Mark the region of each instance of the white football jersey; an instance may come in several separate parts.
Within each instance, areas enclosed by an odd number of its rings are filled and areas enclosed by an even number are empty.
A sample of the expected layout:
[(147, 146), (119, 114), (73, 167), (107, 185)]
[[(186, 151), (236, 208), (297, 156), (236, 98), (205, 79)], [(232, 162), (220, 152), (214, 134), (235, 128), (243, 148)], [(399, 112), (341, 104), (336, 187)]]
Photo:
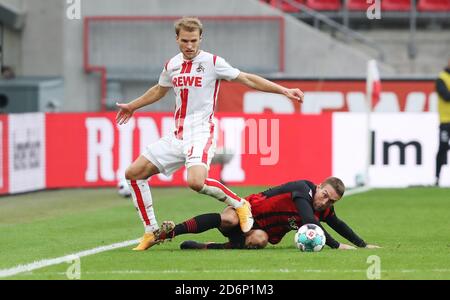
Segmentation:
[(159, 78), (159, 85), (173, 88), (176, 96), (176, 107), (174, 116), (175, 122), (175, 133), (176, 138), (186, 140), (194, 139), (197, 135), (207, 133), (213, 132), (214, 128), (212, 121), (213, 117), (220, 85), (220, 80), (224, 79), (230, 81), (236, 79), (241, 72), (237, 69), (232, 67), (222, 58), (204, 51), (200, 51), (198, 55), (192, 60), (185, 60), (181, 52), (167, 62)]

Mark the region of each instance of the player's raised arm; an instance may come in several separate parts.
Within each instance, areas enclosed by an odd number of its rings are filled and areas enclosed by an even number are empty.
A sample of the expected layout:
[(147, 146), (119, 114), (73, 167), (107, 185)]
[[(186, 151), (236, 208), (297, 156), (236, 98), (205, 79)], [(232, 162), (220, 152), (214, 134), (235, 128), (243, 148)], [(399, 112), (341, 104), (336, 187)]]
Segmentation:
[(143, 107), (154, 103), (158, 101), (165, 96), (170, 87), (164, 87), (158, 84), (148, 90), (145, 94), (129, 103), (115, 103), (119, 110), (116, 117), (116, 121), (119, 125), (126, 124), (132, 116), (136, 110)]
[(280, 94), (284, 95), (290, 99), (298, 101), (302, 103), (304, 99), (304, 95), (302, 91), (298, 88), (290, 89), (284, 87), (266, 79), (254, 74), (247, 73), (241, 72), (237, 78), (234, 81), (241, 83), (249, 87), (260, 91)]

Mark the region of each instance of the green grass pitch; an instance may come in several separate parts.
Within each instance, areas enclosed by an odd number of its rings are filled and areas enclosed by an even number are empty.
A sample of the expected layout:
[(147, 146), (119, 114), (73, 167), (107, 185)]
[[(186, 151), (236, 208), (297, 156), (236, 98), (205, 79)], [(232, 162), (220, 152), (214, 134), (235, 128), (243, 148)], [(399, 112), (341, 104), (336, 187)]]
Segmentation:
[[(382, 249), (334, 250), (326, 247), (320, 253), (301, 253), (293, 245), (293, 232), (286, 236), (280, 244), (261, 250), (213, 250), (185, 251), (179, 250), (180, 242), (190, 239), (202, 241), (225, 241), (217, 230), (201, 234), (180, 236), (173, 241), (158, 245), (145, 252), (132, 252), (130, 246), (80, 258), (81, 279), (166, 279), (170, 280), (205, 279), (367, 279), (367, 272), (374, 264), (368, 258), (374, 255), (379, 257), (381, 279), (450, 279), (450, 190), (435, 188), (411, 188), (407, 189), (381, 189), (346, 197), (336, 205), (337, 215), (345, 221), (368, 242), (382, 246)], [(114, 189), (81, 189), (73, 190), (48, 191), (0, 198), (0, 271), (42, 260), (54, 258), (115, 243), (140, 238), (143, 229), (130, 199), (120, 198)], [(219, 212), (224, 208), (223, 204), (206, 196), (199, 195), (185, 188), (153, 189), (154, 204), (159, 222), (169, 219), (179, 222), (202, 213)], [(0, 279), (67, 279), (66, 272), (70, 264), (62, 263), (40, 269)], [(234, 188), (239, 195), (246, 195), (263, 190), (263, 188)], [(331, 230), (331, 234), (340, 241), (344, 240)]]

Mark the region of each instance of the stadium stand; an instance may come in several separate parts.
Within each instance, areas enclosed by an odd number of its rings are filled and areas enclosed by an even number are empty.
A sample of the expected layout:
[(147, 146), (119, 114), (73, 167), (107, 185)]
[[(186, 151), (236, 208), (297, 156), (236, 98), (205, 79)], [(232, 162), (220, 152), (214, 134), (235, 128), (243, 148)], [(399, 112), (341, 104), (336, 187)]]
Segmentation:
[(411, 8), (411, 1), (409, 0), (385, 0), (381, 1), (381, 7), (382, 11), (409, 11)]
[(333, 11), (340, 10), (341, 8), (341, 1), (339, 0), (306, 0), (306, 5), (311, 8), (318, 11)]
[[(294, 13), (299, 11), (300, 10), (296, 7), (287, 2), (275, 0), (269, 0), (269, 1), (265, 3), (270, 3), (272, 6), (282, 10), (282, 11), (290, 13)], [(304, 0), (293, 0), (294, 3), (304, 3)]]
[(348, 0), (347, 3), (347, 9), (350, 11), (366, 11), (370, 5), (371, 4), (368, 4), (366, 0)]
[[(439, 67), (439, 58), (448, 50), (448, 29), (450, 25), (450, 0), (382, 0), (380, 4), (381, 11), (380, 20), (369, 19), (367, 15), (369, 6), (373, 9), (373, 2), (368, 4), (366, 0), (344, 0), (336, 1), (314, 0), (295, 1), (291, 0), (270, 0), (268, 4), (278, 8), (289, 7), (286, 13), (324, 32), (330, 33), (334, 38), (349, 41), (349, 35), (364, 37), (366, 41), (348, 42), (354, 47), (374, 55), (384, 52), (387, 64), (394, 67), (400, 73), (415, 72), (425, 74)], [(334, 10), (323, 10), (325, 3), (331, 3), (335, 3)], [(297, 7), (297, 13), (291, 6)], [(315, 6), (310, 3), (319, 4)]]
[[(439, 60), (448, 48), (448, 39), (445, 35), (445, 30), (435, 30), (431, 35), (428, 31), (417, 37), (418, 43), (424, 43), (427, 47), (418, 45), (418, 53), (425, 58), (413, 61), (406, 56), (405, 43), (409, 43), (409, 33), (404, 26), (399, 35), (388, 32), (377, 32), (391, 21), (388, 12), (383, 13), (383, 21), (372, 21), (367, 19), (364, 0), (329, 1), (319, 0), (228, 0), (209, 0), (208, 5), (202, 5), (204, 0), (183, 1), (175, 0), (160, 1), (134, 0), (125, 7), (122, 0), (83, 1), (83, 13), (80, 20), (71, 20), (61, 17), (57, 21), (46, 16), (61, 16), (61, 6), (52, 5), (49, 0), (0, 0), (1, 3), (12, 3), (25, 10), (0, 8), (0, 20), (4, 27), (4, 64), (12, 67), (18, 76), (56, 76), (64, 79), (64, 99), (61, 103), (61, 111), (97, 111), (105, 108), (101, 103), (107, 103), (109, 108), (114, 108), (115, 101), (134, 97), (156, 82), (164, 61), (176, 54), (177, 47), (174, 41), (173, 16), (190, 15), (203, 16), (206, 29), (203, 49), (224, 57), (236, 67), (246, 71), (275, 77), (360, 76), (365, 75), (365, 62), (370, 57), (381, 58), (379, 48), (388, 54), (387, 64), (381, 66), (383, 74), (410, 73), (435, 74), (434, 68), (442, 66)], [(438, 2), (440, 10), (446, 1), (416, 0), (419, 7), (417, 24), (423, 23), (420, 18), (427, 15), (427, 22), (434, 22), (439, 26), (444, 22), (450, 23), (450, 14), (444, 10), (438, 11), (431, 10)], [(331, 8), (323, 4), (334, 3), (335, 11), (321, 10), (317, 12), (326, 16), (333, 14), (334, 25), (346, 26), (359, 34), (347, 39), (346, 30), (339, 31), (321, 19), (316, 23), (311, 15), (307, 16), (307, 10)], [(173, 96), (152, 106), (156, 111), (171, 108)], [(410, 13), (406, 11), (388, 11), (403, 20), (403, 25), (408, 23)], [(370, 44), (363, 44), (361, 36), (377, 41)], [(343, 13), (349, 11), (349, 24), (343, 23)], [(21, 16), (25, 17), (27, 26), (16, 26), (20, 23)], [(42, 51), (50, 42), (53, 46), (47, 51)], [(347, 63), (348, 56), (354, 58), (352, 64)], [(73, 38), (85, 36), (84, 42)], [(84, 67), (85, 73), (80, 75), (80, 66)], [(16, 3), (27, 3), (22, 7)], [(281, 10), (289, 12), (282, 15)], [(18, 47), (23, 51), (14, 51)]]
[(450, 10), (450, 0), (419, 0), (417, 8), (418, 11), (429, 12), (449, 12)]
[[(299, 4), (303, 4), (312, 9), (318, 11), (326, 11), (339, 12), (344, 10), (355, 11), (365, 11), (374, 3), (369, 3), (365, 0), (349, 0), (345, 1), (337, 0), (269, 0), (265, 1), (263, 0), (260, 2), (264, 2), (287, 13), (295, 13), (300, 11), (296, 6), (290, 3)], [(450, 12), (450, 0), (417, 0), (416, 5), (417, 11), (422, 12)], [(412, 9), (411, 0), (385, 0), (381, 1), (381, 11), (392, 12), (408, 12)]]

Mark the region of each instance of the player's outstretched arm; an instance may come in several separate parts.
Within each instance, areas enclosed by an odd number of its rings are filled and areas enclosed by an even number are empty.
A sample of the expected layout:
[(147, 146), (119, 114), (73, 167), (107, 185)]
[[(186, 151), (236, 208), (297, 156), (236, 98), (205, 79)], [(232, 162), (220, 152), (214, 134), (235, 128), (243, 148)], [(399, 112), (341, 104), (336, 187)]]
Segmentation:
[(343, 237), (345, 238), (356, 246), (362, 248), (367, 248), (368, 245), (367, 245), (365, 241), (356, 234), (345, 222), (338, 218), (333, 209), (333, 212), (324, 220), (329, 226)]
[(355, 250), (356, 248), (356, 247), (342, 243), (340, 243), (338, 248), (336, 249), (343, 250)]
[(367, 244), (365, 248), (370, 249), (380, 249), (381, 247), (376, 245), (368, 244)]
[(158, 84), (148, 90), (145, 94), (129, 103), (115, 103), (119, 110), (116, 117), (116, 121), (119, 125), (126, 124), (133, 115), (135, 111), (147, 105), (149, 105), (158, 101), (165, 96), (169, 88), (162, 86)]
[(234, 81), (241, 83), (249, 87), (260, 91), (285, 95), (287, 97), (292, 100), (298, 101), (302, 103), (304, 99), (304, 95), (302, 91), (298, 88), (290, 89), (284, 87), (266, 79), (254, 74), (247, 73), (241, 72), (237, 78)]
[[(345, 222), (338, 218), (334, 212), (333, 210), (333, 213), (328, 216), (325, 221), (327, 222), (327, 224), (342, 236), (351, 242), (355, 245), (361, 248), (372, 249), (377, 249), (382, 248), (376, 245), (370, 244), (366, 244)], [(356, 247), (351, 246), (353, 250)], [(347, 244), (343, 247), (348, 246)]]

